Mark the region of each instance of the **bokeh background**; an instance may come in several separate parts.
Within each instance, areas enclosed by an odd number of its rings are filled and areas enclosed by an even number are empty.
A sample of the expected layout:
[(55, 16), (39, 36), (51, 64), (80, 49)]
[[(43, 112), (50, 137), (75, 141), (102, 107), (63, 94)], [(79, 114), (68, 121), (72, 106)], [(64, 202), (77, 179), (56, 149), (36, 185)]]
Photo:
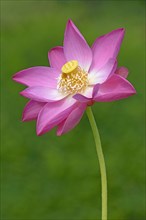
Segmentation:
[(14, 83), (11, 78), (13, 74), (18, 71), (29, 67), (43, 65), (48, 66), (47, 52), (54, 46), (62, 45), (65, 27), (68, 18), (72, 19), (86, 38), (89, 45), (99, 36), (121, 27), (126, 27), (126, 34), (118, 57), (119, 65), (123, 65), (129, 68), (130, 73), (128, 78), (136, 88), (138, 95), (123, 100), (110, 103), (97, 103), (93, 107), (94, 114), (100, 131), (107, 168), (108, 178), (108, 196), (109, 220), (145, 220), (145, 170), (144, 161), (145, 157), (144, 144), (144, 116), (145, 52), (145, 1), (119, 1), (29, 1), (1, 0), (1, 7), (1, 31), (1, 64), (2, 120), (2, 142), (1, 146), (2, 160), (2, 190), (1, 203), (2, 209), (1, 220), (96, 220), (100, 220), (101, 208), (101, 191), (99, 167), (93, 138), (86, 114), (78, 126), (69, 133), (61, 137), (56, 137), (54, 130), (40, 137), (36, 137), (35, 122), (21, 123), (21, 113), (27, 100), (18, 94), (25, 86)]

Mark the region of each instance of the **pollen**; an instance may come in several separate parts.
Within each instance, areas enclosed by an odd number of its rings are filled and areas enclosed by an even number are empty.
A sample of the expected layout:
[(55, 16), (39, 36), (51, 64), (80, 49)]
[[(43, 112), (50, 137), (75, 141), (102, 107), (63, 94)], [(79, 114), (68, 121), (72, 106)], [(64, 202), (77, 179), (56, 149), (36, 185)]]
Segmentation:
[(58, 79), (58, 85), (57, 87), (60, 92), (64, 93), (69, 95), (78, 93), (79, 92), (84, 92), (88, 85), (89, 84), (88, 79), (88, 73), (81, 68), (78, 64), (78, 61), (74, 60), (71, 60), (63, 65), (61, 71), (62, 69), (62, 72)]

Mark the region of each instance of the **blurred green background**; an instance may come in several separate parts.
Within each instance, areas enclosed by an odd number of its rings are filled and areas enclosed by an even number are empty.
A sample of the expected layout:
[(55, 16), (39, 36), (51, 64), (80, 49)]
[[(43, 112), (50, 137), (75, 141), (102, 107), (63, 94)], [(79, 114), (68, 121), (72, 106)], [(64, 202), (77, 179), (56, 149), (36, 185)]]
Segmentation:
[(27, 100), (20, 96), (19, 92), (25, 87), (12, 81), (11, 76), (18, 71), (33, 66), (48, 65), (47, 53), (53, 46), (62, 45), (65, 27), (68, 17), (72, 19), (86, 38), (89, 45), (99, 36), (121, 27), (126, 27), (126, 34), (118, 58), (119, 64), (128, 67), (130, 72), (129, 79), (137, 90), (137, 95), (123, 100), (110, 103), (96, 103), (93, 107), (94, 114), (100, 131), (106, 162), (108, 175), (108, 194), (109, 220), (145, 220), (145, 186), (144, 182), (145, 172), (144, 160), (145, 155), (144, 146), (144, 101), (145, 47), (145, 1), (56, 1), (12, 1), (2, 0), (1, 5), (1, 23), (2, 27), (1, 40), (1, 64), (2, 120), (2, 167), (2, 204), (1, 220), (100, 220), (101, 208), (101, 189), (99, 167), (93, 138), (86, 114), (78, 126), (69, 133), (61, 137), (56, 137), (54, 130), (40, 137), (36, 137), (35, 122), (21, 123), (21, 113)]

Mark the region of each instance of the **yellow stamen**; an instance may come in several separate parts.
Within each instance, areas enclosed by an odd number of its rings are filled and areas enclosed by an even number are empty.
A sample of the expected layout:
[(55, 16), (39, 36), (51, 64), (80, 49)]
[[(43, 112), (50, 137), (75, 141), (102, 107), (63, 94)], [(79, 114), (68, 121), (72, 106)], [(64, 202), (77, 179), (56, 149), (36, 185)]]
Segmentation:
[(87, 87), (89, 83), (88, 80), (88, 73), (82, 69), (80, 68), (82, 67), (78, 66), (78, 61), (74, 60), (72, 60), (64, 64), (61, 70), (63, 71), (58, 79), (58, 90), (66, 94), (75, 94), (79, 92), (84, 92), (84, 91)]

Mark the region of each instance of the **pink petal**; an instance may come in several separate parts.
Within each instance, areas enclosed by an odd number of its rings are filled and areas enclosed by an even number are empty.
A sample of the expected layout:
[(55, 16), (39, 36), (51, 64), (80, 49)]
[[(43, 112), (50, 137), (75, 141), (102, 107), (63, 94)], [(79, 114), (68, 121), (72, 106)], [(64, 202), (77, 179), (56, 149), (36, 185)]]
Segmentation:
[(67, 62), (65, 57), (64, 54), (63, 47), (59, 46), (54, 48), (53, 48), (49, 51), (48, 56), (51, 67), (53, 67), (59, 70), (60, 72), (62, 67), (66, 62)]
[(46, 103), (33, 101), (34, 100), (30, 100), (26, 105), (24, 109), (22, 117), (22, 121), (26, 121), (35, 120), (37, 118), (38, 114), (42, 108), (43, 108)]
[(102, 83), (107, 80), (108, 77), (113, 73), (114, 73), (115, 69), (116, 69), (117, 63), (115, 59), (109, 59), (108, 61), (99, 71), (95, 72), (94, 71), (89, 74), (89, 83), (90, 85), (94, 85), (98, 83)]
[(67, 24), (65, 33), (64, 42), (64, 50), (65, 56), (67, 60), (68, 61), (72, 60), (76, 60), (79, 62), (79, 66), (85, 70), (88, 71), (92, 61), (92, 53), (91, 49), (88, 45), (86, 41), (77, 28), (70, 19)]
[(69, 115), (66, 120), (59, 124), (58, 127), (57, 134), (58, 136), (62, 135), (66, 133), (72, 129), (78, 124), (82, 117), (87, 105), (85, 104), (81, 104), (73, 110)]
[(127, 68), (125, 67), (119, 67), (116, 71), (115, 73), (125, 78), (127, 78), (129, 72)]
[(34, 67), (23, 70), (17, 73), (13, 76), (13, 80), (14, 80), (19, 83), (29, 86), (47, 86), (52, 88), (56, 88), (57, 86), (57, 77), (58, 77), (60, 73), (56, 69), (48, 67), (38, 66), (39, 67)]
[(23, 96), (30, 99), (40, 102), (51, 102), (60, 100), (67, 96), (67, 95), (60, 92), (56, 89), (51, 88), (47, 87), (39, 86), (33, 86), (35, 87), (31, 87), (27, 88), (21, 92), (19, 93)]
[(92, 98), (93, 86), (88, 86), (85, 91), (86, 92), (84, 92), (81, 94), (78, 93), (73, 96), (73, 98), (80, 102), (84, 102), (88, 103)]
[(73, 109), (76, 102), (77, 101), (71, 98), (67, 98), (65, 99), (57, 102), (51, 103), (47, 103), (44, 107), (39, 114), (37, 122), (37, 135), (41, 135), (50, 130), (55, 126), (62, 122), (69, 114), (72, 110)]
[(91, 66), (90, 71), (97, 71), (103, 67), (107, 62), (110, 58), (115, 58), (115, 60), (117, 56), (124, 36), (124, 29), (122, 28), (115, 30), (105, 35), (98, 38), (97, 38), (92, 47), (93, 57), (92, 65)]
[(93, 89), (92, 97), (96, 97), (99, 90), (100, 84), (96, 84)]
[(133, 95), (137, 92), (136, 91), (133, 86), (132, 86), (130, 82), (127, 81), (127, 80), (120, 76), (116, 74), (113, 75), (113, 76), (104, 83), (100, 85), (98, 92), (94, 97), (93, 99), (98, 102), (108, 102), (117, 100), (121, 99), (126, 98), (129, 96)]

